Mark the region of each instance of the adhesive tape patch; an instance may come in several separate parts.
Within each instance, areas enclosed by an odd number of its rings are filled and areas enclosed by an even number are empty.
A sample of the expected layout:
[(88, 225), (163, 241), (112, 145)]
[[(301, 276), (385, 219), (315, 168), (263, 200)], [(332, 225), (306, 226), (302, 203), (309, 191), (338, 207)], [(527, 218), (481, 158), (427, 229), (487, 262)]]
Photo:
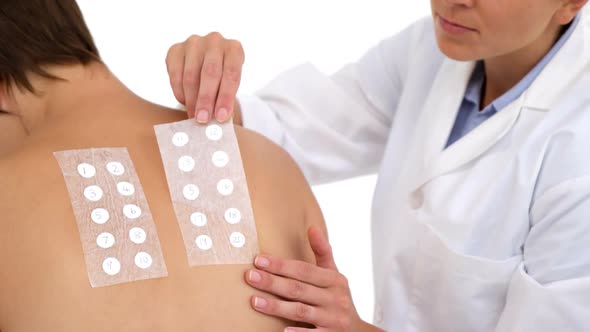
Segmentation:
[(250, 264), (258, 251), (258, 238), (247, 185), (237, 140), (232, 123), (213, 123), (207, 126), (199, 125), (193, 119), (179, 122), (154, 126), (175, 211), (183, 237), (190, 265), (229, 264)]
[(127, 282), (168, 276), (155, 226), (140, 182), (127, 150), (122, 148), (75, 150), (55, 152), (55, 156), (63, 173), (80, 235), (90, 283), (92, 287), (100, 287)]

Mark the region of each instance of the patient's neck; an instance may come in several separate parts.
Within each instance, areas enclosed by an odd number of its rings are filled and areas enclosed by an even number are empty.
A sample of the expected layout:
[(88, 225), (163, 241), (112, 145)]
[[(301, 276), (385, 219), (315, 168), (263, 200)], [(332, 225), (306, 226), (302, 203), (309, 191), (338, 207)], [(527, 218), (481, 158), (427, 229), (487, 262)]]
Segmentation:
[(116, 108), (104, 108), (113, 110), (113, 114), (105, 114), (101, 112), (96, 112), (96, 106), (105, 103), (112, 104), (114, 100), (121, 102), (139, 99), (112, 74), (105, 65), (96, 62), (86, 65), (73, 65), (53, 67), (48, 70), (50, 74), (60, 78), (60, 80), (51, 80), (43, 78), (34, 79), (33, 85), (36, 90), (36, 94), (26, 93), (17, 97), (17, 102), (21, 111), (22, 122), (29, 134), (33, 135), (39, 131), (43, 131), (52, 126), (58, 126), (62, 123), (84, 119), (91, 121), (97, 117), (110, 116), (115, 116)]

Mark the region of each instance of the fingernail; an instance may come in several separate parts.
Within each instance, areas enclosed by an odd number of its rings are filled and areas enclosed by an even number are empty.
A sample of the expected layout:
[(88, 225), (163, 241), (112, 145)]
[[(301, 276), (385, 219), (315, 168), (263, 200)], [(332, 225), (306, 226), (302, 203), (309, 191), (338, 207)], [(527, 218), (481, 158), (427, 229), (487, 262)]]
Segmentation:
[(220, 122), (222, 122), (226, 120), (228, 115), (228, 110), (224, 108), (220, 108), (216, 113), (216, 119)]
[(270, 261), (267, 258), (263, 257), (256, 257), (255, 261), (255, 265), (261, 268), (265, 268), (269, 266), (270, 265)]
[(288, 327), (289, 328), (285, 328), (284, 331), (285, 332), (295, 332), (295, 329)]
[(256, 297), (255, 296), (254, 302), (254, 306), (257, 308), (265, 308), (267, 305), (268, 304), (266, 300), (262, 298)]
[(253, 282), (260, 282), (262, 277), (261, 278), (261, 274), (255, 271), (250, 271), (249, 274), (249, 280)]
[(203, 123), (207, 123), (209, 119), (209, 115), (207, 111), (205, 110), (199, 110), (197, 114), (197, 122)]

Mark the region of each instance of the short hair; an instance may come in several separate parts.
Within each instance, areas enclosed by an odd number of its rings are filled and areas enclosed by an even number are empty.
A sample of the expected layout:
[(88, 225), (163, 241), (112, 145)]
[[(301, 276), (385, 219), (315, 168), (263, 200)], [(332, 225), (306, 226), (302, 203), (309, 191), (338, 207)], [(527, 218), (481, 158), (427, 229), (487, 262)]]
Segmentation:
[(94, 61), (101, 62), (99, 53), (84, 19), (80, 9), (75, 0), (0, 0), (0, 84), (4, 84), (6, 88), (13, 86), (35, 92), (27, 74), (36, 74), (49, 79), (60, 79), (46, 71), (45, 67), (49, 65), (88, 64)]

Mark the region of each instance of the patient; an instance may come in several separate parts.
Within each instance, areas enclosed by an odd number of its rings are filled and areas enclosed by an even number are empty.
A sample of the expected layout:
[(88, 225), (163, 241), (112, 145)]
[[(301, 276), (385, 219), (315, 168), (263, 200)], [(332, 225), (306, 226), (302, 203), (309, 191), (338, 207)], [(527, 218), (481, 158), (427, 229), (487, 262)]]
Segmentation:
[[(243, 282), (243, 273), (251, 266), (235, 265), (189, 267), (181, 235), (171, 203), (164, 171), (153, 129), (153, 125), (183, 120), (187, 114), (152, 104), (133, 94), (101, 63), (96, 48), (74, 0), (2, 0), (0, 4), (0, 205), (0, 326), (1, 332), (66, 331), (281, 331), (287, 323), (255, 312), (248, 302), (254, 291)], [(127, 147), (137, 170), (152, 212), (169, 273), (168, 277), (99, 288), (90, 288), (79, 234), (63, 176), (52, 153), (59, 150), (84, 149), (93, 147)], [(313, 254), (308, 246), (306, 228), (314, 224), (324, 227), (321, 213), (301, 173), (286, 153), (259, 135), (236, 127), (256, 220), (261, 251), (293, 259), (313, 260)]]

